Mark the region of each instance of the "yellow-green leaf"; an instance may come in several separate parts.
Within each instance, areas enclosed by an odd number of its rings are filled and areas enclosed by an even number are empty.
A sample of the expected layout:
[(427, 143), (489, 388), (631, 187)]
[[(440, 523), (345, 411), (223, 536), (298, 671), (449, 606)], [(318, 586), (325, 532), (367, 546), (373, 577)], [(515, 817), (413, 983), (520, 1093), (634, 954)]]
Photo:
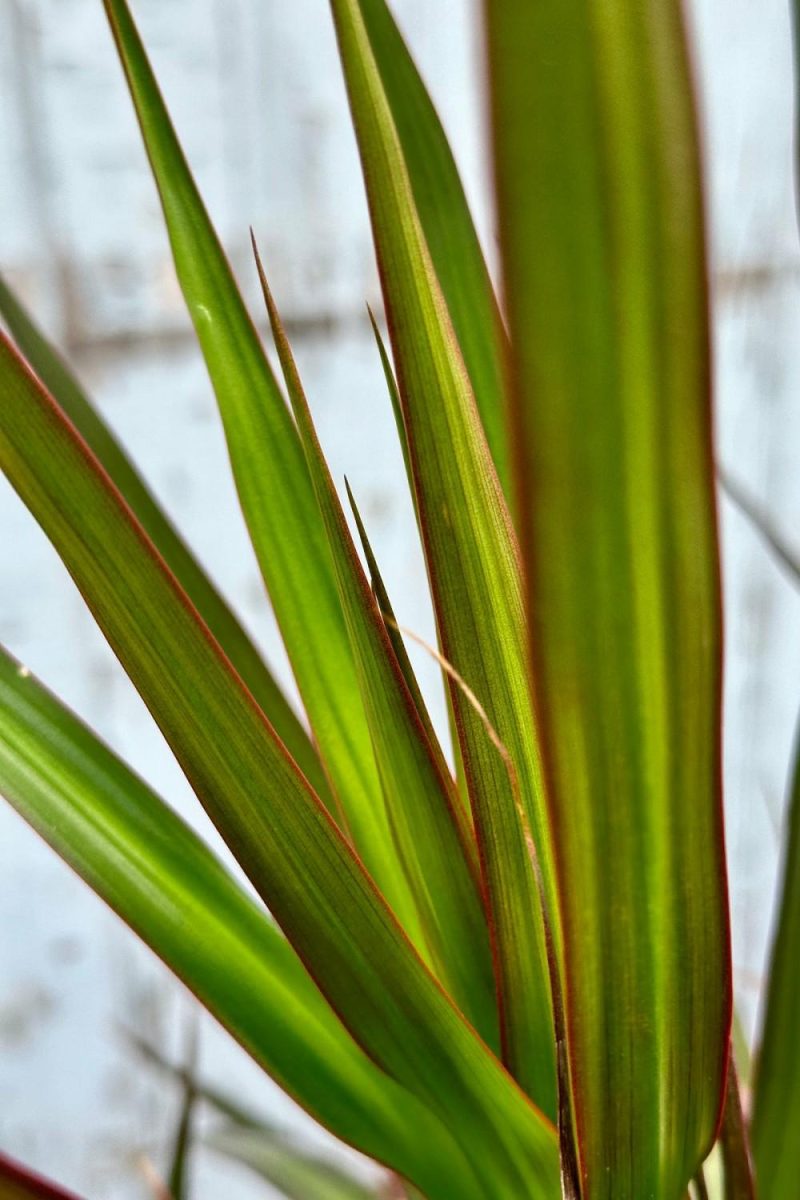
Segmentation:
[(477, 414), (471, 388), (415, 206), (403, 154), (358, 0), (332, 0), (340, 51), (361, 156), (414, 479), (417, 507), (443, 654), (482, 704), (504, 750), (500, 752), (473, 706), (451, 678), (449, 684), (485, 879), (495, 951), (504, 1057), (515, 1077), (545, 1111), (556, 1115), (554, 1041), (544, 926), (529, 837), (535, 837), (544, 872), (548, 873), (547, 834), (542, 822), (542, 797), (527, 674), (521, 580), (516, 543), (504, 499)]
[(150, 492), (134, 466), (60, 355), (48, 342), (0, 276), (0, 312), (20, 350), (99, 459), (228, 656), (289, 751), (319, 795), (330, 805), (330, 790), (318, 756), (306, 732), (241, 625)]
[(485, 4), (503, 278), (511, 342), (512, 430), (528, 593), (532, 672), (557, 867), (568, 1056), (583, 1192), (586, 1200), (677, 1200), (712, 1145), (722, 1102), (731, 1018), (730, 961), (720, 779), (721, 622), (711, 438), (706, 266), (695, 122), (679, 0), (647, 4), (635, 0), (492, 0)]
[(450, 1192), (443, 1186), (449, 1169), (465, 1174), (456, 1148), (423, 1106), (376, 1067), (343, 1029), (289, 945), (263, 910), (245, 894), (206, 846), (153, 791), (13, 659), (0, 650), (0, 793), (116, 912), (153, 949), (281, 1087), (331, 1131), (360, 1150), (386, 1162), (445, 1200)]
[(800, 1003), (800, 745), (798, 741), (790, 791), (782, 886), (779, 897), (775, 935), (771, 954), (760, 1048), (757, 1053), (751, 1138), (760, 1200), (789, 1200), (795, 1195), (800, 1177)]

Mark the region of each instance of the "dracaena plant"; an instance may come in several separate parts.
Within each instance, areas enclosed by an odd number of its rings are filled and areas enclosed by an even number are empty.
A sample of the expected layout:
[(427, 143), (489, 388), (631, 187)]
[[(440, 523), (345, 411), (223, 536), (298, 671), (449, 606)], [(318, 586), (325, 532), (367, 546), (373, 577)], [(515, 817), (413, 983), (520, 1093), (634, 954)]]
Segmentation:
[[(429, 717), (355, 500), (334, 486), (263, 265), (257, 264), (283, 381), (274, 373), (196, 189), (125, 0), (104, 1), (160, 195), (176, 268), (222, 416), (240, 503), (303, 702), (300, 721), (254, 647), (87, 398), (6, 288), (1, 307), (13, 337), (0, 347), (0, 460), (11, 482), (47, 533), (210, 816), (264, 903), (253, 901), (160, 798), (9, 656), (0, 665), (0, 784), (8, 799), (175, 972), (264, 1069), (329, 1131), (388, 1168), (409, 1194), (435, 1200), (677, 1200), (706, 1193), (701, 1164), (721, 1137), (726, 1198), (753, 1195), (746, 1127), (730, 1058), (731, 976), (720, 773), (722, 632), (712, 446), (706, 255), (694, 108), (679, 0), (486, 0), (483, 12), (501, 273), (496, 297), (441, 124), (384, 0), (330, 0), (365, 183), (391, 347), (379, 343), (423, 545), (452, 720), (454, 774)], [(789, 1200), (800, 1171), (800, 1086), (781, 1049), (796, 1044), (797, 845), (790, 856), (786, 904), (755, 1104), (755, 1144), (764, 1200)], [(286, 1195), (364, 1196), (361, 1185), (299, 1174)], [(268, 1130), (254, 1137), (269, 1158)]]

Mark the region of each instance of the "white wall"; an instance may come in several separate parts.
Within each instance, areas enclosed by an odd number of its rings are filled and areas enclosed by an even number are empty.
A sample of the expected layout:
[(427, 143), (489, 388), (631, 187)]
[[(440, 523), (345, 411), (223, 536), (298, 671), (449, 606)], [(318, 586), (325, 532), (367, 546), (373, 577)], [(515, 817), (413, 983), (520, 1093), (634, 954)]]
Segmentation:
[[(240, 518), (210, 392), (175, 286), (153, 188), (98, 0), (0, 0), (0, 264), (57, 336), (143, 471), (288, 683), (287, 671)], [(325, 0), (139, 0), (134, 6), (201, 187), (248, 292), (255, 295), (246, 246), (248, 223), (256, 226), (283, 310), (295, 323), (299, 359), (337, 479), (346, 471), (362, 499), (401, 619), (422, 632), (431, 632), (423, 576), (383, 386), (363, 314), (363, 301), (377, 296), (363, 201)], [(189, 1004), (167, 973), (5, 806), (0, 809), (0, 1145), (95, 1198), (115, 1200), (146, 1194), (134, 1158), (141, 1151), (158, 1159), (172, 1119), (174, 1096), (127, 1053), (116, 1032), (120, 1023), (134, 1024), (177, 1051)], [(695, 0), (692, 10), (706, 131), (713, 233), (719, 455), (800, 548), (800, 437), (797, 238), (792, 201), (790, 43), (786, 0)], [(785, 774), (800, 691), (800, 599), (736, 511), (723, 503), (728, 642), (726, 775), (738, 997), (752, 1024), (766, 942)], [(0, 638), (216, 843), (158, 732), (102, 640), (48, 544), (6, 485), (0, 487)], [(480, 138), (479, 54), (471, 33), (477, 5), (470, 0), (398, 0), (395, 5), (453, 136), (483, 230), (489, 229)], [(210, 1022), (203, 1022), (203, 1062), (208, 1074), (294, 1125), (309, 1124)], [(195, 1195), (214, 1195), (224, 1177), (229, 1200), (265, 1192), (201, 1156)], [(440, 705), (437, 680), (423, 657), (419, 669)]]

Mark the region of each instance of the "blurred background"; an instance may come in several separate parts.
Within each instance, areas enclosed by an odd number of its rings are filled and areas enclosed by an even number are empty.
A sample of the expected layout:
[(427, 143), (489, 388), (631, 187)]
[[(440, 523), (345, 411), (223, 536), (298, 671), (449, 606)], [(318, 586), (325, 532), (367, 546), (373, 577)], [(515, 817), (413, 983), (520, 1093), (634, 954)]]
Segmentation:
[[(0, 0), (0, 268), (62, 348), (176, 522), (294, 693), (235, 498), (213, 398), (175, 281), (155, 193), (99, 0)], [(254, 226), (296, 349), (324, 445), (338, 481), (346, 471), (364, 510), (401, 623), (432, 636), (422, 565), (387, 399), (363, 304), (379, 300), (357, 160), (325, 0), (138, 0), (133, 6), (179, 131), (213, 218), (258, 315), (247, 228)], [(175, 1087), (136, 1057), (121, 1033), (127, 1028), (147, 1037), (167, 1055), (180, 1056), (195, 1005), (167, 972), (6, 806), (0, 805), (0, 1147), (97, 1200), (130, 1200), (148, 1195), (141, 1158), (160, 1164), (173, 1131), (179, 1098)], [(792, 66), (788, 0), (691, 0), (688, 6), (700, 92), (710, 212), (719, 461), (800, 552), (800, 257), (794, 211)], [(800, 594), (737, 508), (722, 499), (727, 638), (725, 775), (737, 997), (749, 1034), (757, 1024), (759, 992), (777, 872), (784, 789), (800, 695)], [(0, 636), (5, 644), (67, 702), (219, 848), (176, 764), (46, 540), (6, 484), (0, 482)], [(393, 5), (450, 133), (490, 259), (493, 249), (476, 0), (395, 0)], [(200, 1072), (292, 1131), (330, 1149), (329, 1143), (209, 1019), (200, 1021)], [(264, 1185), (202, 1150), (195, 1158), (194, 1196), (267, 1196)], [(439, 719), (444, 712), (437, 674), (424, 655), (414, 659)]]

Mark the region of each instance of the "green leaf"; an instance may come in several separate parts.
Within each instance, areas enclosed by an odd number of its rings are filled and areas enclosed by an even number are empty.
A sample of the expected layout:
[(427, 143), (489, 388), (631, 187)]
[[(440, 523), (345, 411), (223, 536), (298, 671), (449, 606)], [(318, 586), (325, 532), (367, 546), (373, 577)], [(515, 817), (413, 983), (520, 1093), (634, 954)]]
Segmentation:
[(78, 1200), (74, 1194), (47, 1180), (0, 1152), (0, 1200)]
[(416, 210), (400, 144), (357, 0), (332, 0), (342, 62), (361, 155), (416, 491), (416, 498), (443, 655), (477, 696), (506, 751), (500, 754), (475, 710), (453, 679), (448, 679), (485, 878), (495, 950), (504, 1059), (524, 1088), (550, 1116), (556, 1113), (554, 1043), (547, 956), (540, 898), (531, 855), (530, 831), (535, 839), (544, 873), (548, 874), (547, 836), (542, 821), (540, 778), (527, 676), (521, 583), (516, 545), (504, 499), (478, 419), (470, 386)]
[(154, 498), (126, 454), (58, 353), (47, 341), (0, 276), (0, 312), (20, 350), (94, 452), (205, 621), (289, 751), (319, 795), (330, 804), (330, 789), (316, 752), (306, 732), (248, 636)]
[(569, 1062), (580, 1164), (586, 1200), (672, 1199), (682, 1194), (714, 1139), (724, 1086), (731, 1012), (729, 941), (720, 782), (720, 588), (713, 486), (705, 249), (695, 123), (679, 3), (496, 0), (486, 6), (500, 237), (512, 352), (512, 438), (518, 453), (519, 518), (526, 564), (532, 669), (557, 865)]
[(800, 1168), (800, 1012), (800, 741), (798, 737), (791, 785), (782, 890), (778, 906), (776, 930), (771, 955), (761, 1045), (757, 1052), (751, 1137), (760, 1200), (788, 1200), (796, 1194)]
[(474, 397), (501, 485), (508, 496), (511, 457), (505, 418), (503, 363), (507, 340), (492, 285), (450, 146), (430, 97), (385, 0), (362, 0), (360, 10), (398, 137), (413, 192), (414, 202), (474, 393)]
[(325, 534), (297, 432), (189, 170), (125, 0), (104, 0), (162, 203), (177, 273), (201, 346), (220, 409), (240, 499), (255, 550), (312, 729), (340, 808), (339, 815), (364, 861), (406, 927), (412, 925), (413, 909), (401, 870), (392, 851), (392, 840)]
[(497, 1019), (488, 931), (480, 893), (479, 867), (475, 845), (461, 822), (456, 790), (441, 753), (431, 741), (432, 728), (419, 715), (420, 696), (412, 694), (357, 554), (331, 475), (320, 447), (302, 384), (254, 243), (254, 249), (273, 336), (326, 529), (336, 572), (340, 599), (350, 636), (393, 835), (417, 906), (423, 938), (419, 948), (462, 1011), (491, 1046), (497, 1045)]
[(3, 337), (0, 342), (0, 465), (56, 547), (120, 661), (147, 704), (204, 807), (338, 1016), (374, 1061), (448, 1123), (457, 1111), (452, 1130), (488, 1200), (526, 1193), (547, 1197), (558, 1194), (558, 1158), (553, 1129), (524, 1098), (424, 967), (347, 842), (310, 789), (123, 502), (76, 433)]
[(379, 1193), (363, 1184), (355, 1177), (330, 1161), (302, 1150), (278, 1131), (243, 1129), (235, 1126), (212, 1133), (206, 1140), (210, 1147), (230, 1159), (246, 1165), (289, 1200), (378, 1200)]
[(449, 1139), (417, 1101), (380, 1071), (357, 1047), (328, 1007), (291, 948), (261, 908), (251, 900), (195, 834), (136, 775), (11, 657), (0, 652), (0, 793), (168, 965), (265, 1070), (307, 1110), (342, 1139), (421, 1181), (426, 1175), (429, 1154), (418, 1134), (421, 1126), (433, 1147), (429, 1157), (453, 1158)]

